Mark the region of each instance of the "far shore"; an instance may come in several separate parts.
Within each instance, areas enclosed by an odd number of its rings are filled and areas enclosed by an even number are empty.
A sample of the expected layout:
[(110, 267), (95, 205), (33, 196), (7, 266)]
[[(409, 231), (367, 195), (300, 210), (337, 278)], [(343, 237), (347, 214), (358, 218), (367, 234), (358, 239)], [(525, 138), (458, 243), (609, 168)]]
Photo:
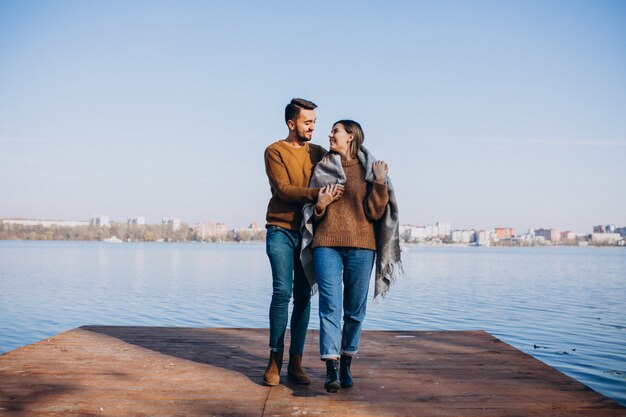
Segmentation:
[[(243, 241), (225, 240), (207, 241), (185, 240), (157, 240), (153, 241), (145, 240), (125, 240), (117, 239), (113, 240), (109, 238), (100, 240), (96, 239), (89, 240), (71, 239), (0, 239), (0, 242), (77, 242), (88, 243), (121, 244), (148, 243), (146, 244), (171, 244), (175, 243), (182, 244), (213, 245), (265, 245), (265, 240), (247, 240)], [(406, 251), (419, 248), (526, 248), (594, 248), (615, 247), (624, 248), (624, 245), (595, 245), (591, 244), (583, 245), (559, 244), (545, 244), (525, 245), (496, 242), (489, 245), (483, 245), (460, 243), (430, 242), (401, 242), (401, 250)]]

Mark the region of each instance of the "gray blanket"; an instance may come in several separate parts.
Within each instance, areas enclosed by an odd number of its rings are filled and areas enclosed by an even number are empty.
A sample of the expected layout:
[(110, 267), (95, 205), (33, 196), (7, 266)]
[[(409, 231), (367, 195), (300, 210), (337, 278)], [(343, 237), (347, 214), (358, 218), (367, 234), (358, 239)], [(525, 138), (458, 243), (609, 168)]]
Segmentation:
[[(386, 180), (388, 188), (389, 201), (383, 217), (375, 223), (376, 235), (376, 266), (374, 299), (385, 296), (391, 284), (397, 280), (403, 273), (399, 240), (399, 223), (398, 208), (394, 190), (388, 176)], [(313, 218), (314, 203), (307, 203), (303, 209), (303, 222), (301, 226), (302, 239), (301, 260), (307, 278), (314, 292), (318, 289), (314, 270), (311, 243), (312, 245), (314, 231)], [(345, 184), (346, 178), (341, 162), (341, 157), (337, 154), (330, 152), (316, 165), (309, 186), (315, 188), (335, 183)], [(365, 167), (366, 181), (372, 183), (375, 179), (372, 168), (373, 164), (376, 160), (368, 150), (362, 146), (358, 153), (358, 158), (362, 166)]]

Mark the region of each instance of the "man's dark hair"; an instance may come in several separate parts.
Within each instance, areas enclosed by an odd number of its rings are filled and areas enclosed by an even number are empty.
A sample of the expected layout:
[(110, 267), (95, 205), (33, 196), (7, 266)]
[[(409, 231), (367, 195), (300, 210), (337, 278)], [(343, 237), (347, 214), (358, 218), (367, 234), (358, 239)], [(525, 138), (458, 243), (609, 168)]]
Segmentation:
[(310, 101), (303, 99), (299, 98), (295, 98), (285, 107), (285, 120), (286, 124), (289, 120), (296, 120), (300, 113), (301, 109), (312, 110), (318, 107), (316, 104)]

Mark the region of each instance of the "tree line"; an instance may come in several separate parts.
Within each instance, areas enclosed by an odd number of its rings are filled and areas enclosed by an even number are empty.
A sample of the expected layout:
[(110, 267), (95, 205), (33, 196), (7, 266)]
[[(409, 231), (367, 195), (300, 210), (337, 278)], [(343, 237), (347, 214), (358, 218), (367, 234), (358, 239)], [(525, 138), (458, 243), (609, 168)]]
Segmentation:
[[(30, 226), (0, 223), (0, 240), (45, 240), (68, 241), (102, 241), (112, 237), (116, 237), (124, 241), (139, 241), (143, 242), (166, 241), (170, 242), (203, 241), (202, 237), (186, 224), (182, 222), (179, 229), (175, 231), (171, 225), (161, 225), (157, 224), (143, 225), (135, 225), (112, 222), (110, 226), (99, 227), (90, 225), (71, 227), (45, 227), (40, 225)], [(224, 236), (218, 236), (204, 239), (204, 241), (223, 241), (240, 242), (265, 240), (265, 229), (254, 231), (246, 229), (232, 229)]]

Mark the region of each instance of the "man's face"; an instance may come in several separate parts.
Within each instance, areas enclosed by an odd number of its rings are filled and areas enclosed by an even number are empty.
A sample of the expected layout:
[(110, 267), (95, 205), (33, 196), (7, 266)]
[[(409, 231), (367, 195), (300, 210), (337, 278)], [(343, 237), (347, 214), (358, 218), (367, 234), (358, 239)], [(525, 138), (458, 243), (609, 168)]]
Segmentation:
[(311, 110), (301, 109), (301, 110), (295, 122), (291, 121), (290, 128), (293, 126), (293, 130), (294, 130), (299, 141), (309, 141), (312, 139), (312, 135), (315, 128), (316, 118), (315, 111)]

